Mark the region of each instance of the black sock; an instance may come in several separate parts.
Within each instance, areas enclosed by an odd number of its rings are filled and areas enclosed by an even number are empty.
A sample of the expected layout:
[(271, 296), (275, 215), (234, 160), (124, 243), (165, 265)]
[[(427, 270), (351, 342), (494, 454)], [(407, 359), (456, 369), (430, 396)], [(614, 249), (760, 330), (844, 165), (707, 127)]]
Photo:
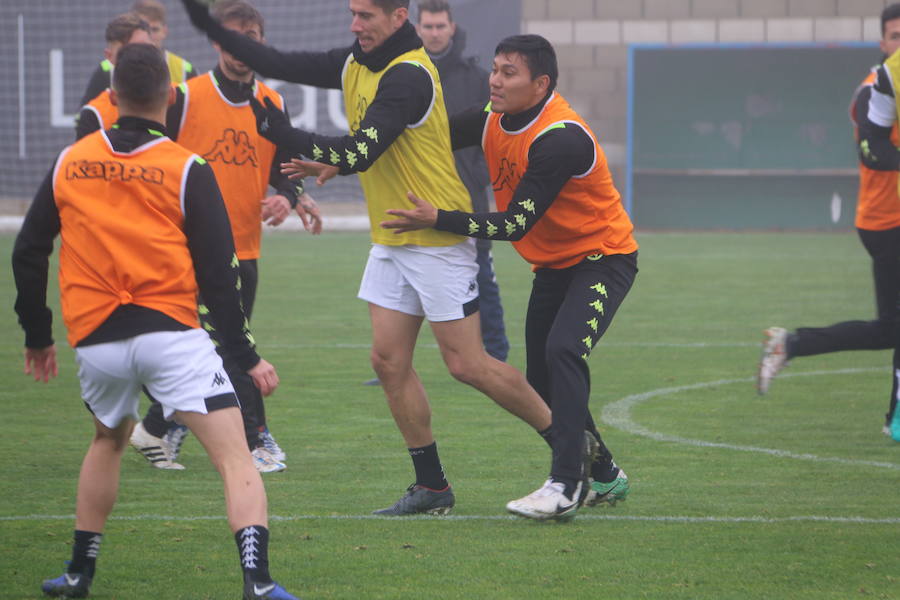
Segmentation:
[(790, 333), (786, 336), (785, 345), (785, 356), (786, 360), (790, 360), (793, 356), (792, 350), (796, 344), (799, 337), (797, 333)]
[(235, 538), (238, 548), (245, 581), (251, 581), (264, 584), (273, 583), (269, 573), (268, 550), (269, 532), (267, 528), (259, 525), (253, 525), (238, 530), (235, 534)]
[(416, 476), (416, 484), (434, 490), (443, 490), (449, 485), (445, 477), (443, 469), (437, 451), (436, 442), (431, 443), (433, 444), (418, 448), (407, 448), (412, 459)]
[(596, 481), (604, 483), (612, 482), (618, 476), (619, 468), (611, 457), (606, 458), (601, 455), (591, 464), (591, 477)]
[(74, 530), (74, 542), (72, 552), (72, 558), (68, 566), (67, 572), (75, 574), (83, 574), (93, 579), (99, 547), (102, 540), (102, 534), (100, 533), (78, 530)]
[(551, 433), (552, 425), (542, 430), (536, 432), (541, 436), (551, 449), (553, 448), (552, 444)]
[(565, 487), (564, 494), (569, 500), (578, 499), (573, 497), (579, 480), (564, 478), (553, 476), (552, 479), (553, 482), (563, 483)]
[(165, 435), (172, 423), (164, 419), (162, 406), (157, 401), (153, 400), (148, 391), (144, 388), (145, 392), (151, 400), (151, 404), (145, 416), (142, 420), (143, 427), (150, 435), (161, 438)]

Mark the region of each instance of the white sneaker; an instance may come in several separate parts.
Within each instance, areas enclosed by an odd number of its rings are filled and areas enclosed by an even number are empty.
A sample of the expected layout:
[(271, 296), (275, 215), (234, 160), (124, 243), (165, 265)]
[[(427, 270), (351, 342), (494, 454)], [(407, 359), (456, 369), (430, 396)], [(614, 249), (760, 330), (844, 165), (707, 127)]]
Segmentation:
[(134, 428), (130, 440), (130, 444), (156, 468), (171, 470), (185, 470), (184, 466), (172, 460), (167, 442), (163, 439), (152, 435), (143, 427), (142, 422), (138, 422)]
[(283, 450), (277, 443), (267, 426), (259, 434), (259, 439), (275, 460), (283, 463), (286, 459), (286, 454)]
[(262, 473), (279, 472), (286, 469), (286, 466), (283, 462), (277, 461), (265, 447), (261, 446), (254, 449), (251, 453), (256, 470)]
[(170, 459), (175, 462), (180, 454), (181, 448), (190, 431), (186, 426), (176, 423), (171, 426), (164, 435), (162, 439), (166, 442), (169, 450)]
[(565, 487), (563, 483), (548, 479), (541, 488), (525, 497), (511, 501), (506, 506), (507, 510), (524, 517), (540, 520), (554, 519), (561, 520), (569, 520), (574, 518), (578, 507), (583, 483), (579, 481), (571, 499), (567, 498), (564, 493)]
[(788, 364), (786, 346), (788, 333), (786, 329), (779, 327), (771, 327), (763, 331), (766, 337), (764, 341), (757, 379), (757, 390), (760, 395), (767, 393), (772, 380)]

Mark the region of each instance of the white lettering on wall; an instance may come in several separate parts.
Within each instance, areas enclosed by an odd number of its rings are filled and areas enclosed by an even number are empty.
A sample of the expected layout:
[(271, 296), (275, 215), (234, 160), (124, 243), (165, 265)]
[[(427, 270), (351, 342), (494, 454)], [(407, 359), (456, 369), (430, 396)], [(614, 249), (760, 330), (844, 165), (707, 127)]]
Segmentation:
[(52, 127), (66, 128), (70, 128), (74, 126), (76, 115), (64, 113), (65, 88), (64, 81), (64, 52), (60, 49), (51, 49), (49, 53), (50, 71), (50, 119)]

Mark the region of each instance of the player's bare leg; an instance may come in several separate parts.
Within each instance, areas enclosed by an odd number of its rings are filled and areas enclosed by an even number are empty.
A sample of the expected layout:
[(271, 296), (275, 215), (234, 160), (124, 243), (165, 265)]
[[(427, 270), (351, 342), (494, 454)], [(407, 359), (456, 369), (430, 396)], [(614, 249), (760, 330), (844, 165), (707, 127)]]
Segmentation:
[(380, 379), (391, 412), (408, 448), (416, 474), (416, 480), (395, 504), (387, 508), (375, 511), (378, 515), (397, 516), (420, 513), (447, 514), (456, 502), (453, 492), (444, 475), (431, 428), (431, 412), (426, 393), (412, 365), (413, 352), (423, 318), (384, 308), (370, 303), (369, 307), (373, 333), (372, 364)]
[(540, 432), (551, 426), (551, 412), (543, 400), (528, 383), (524, 375), (514, 367), (487, 354), (482, 343), (479, 315), (476, 313), (462, 319), (440, 322), (432, 322), (431, 326), (445, 362), (451, 374), (458, 380), (473, 386), (501, 406)]

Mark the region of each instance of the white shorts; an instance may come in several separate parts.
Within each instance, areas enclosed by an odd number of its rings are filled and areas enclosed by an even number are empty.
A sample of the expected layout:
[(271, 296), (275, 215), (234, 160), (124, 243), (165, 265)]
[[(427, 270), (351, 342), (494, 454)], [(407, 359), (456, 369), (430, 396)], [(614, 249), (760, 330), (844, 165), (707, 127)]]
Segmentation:
[(83, 401), (99, 421), (109, 428), (115, 428), (127, 417), (139, 420), (138, 406), (142, 385), (162, 405), (165, 418), (169, 419), (175, 411), (195, 412), (205, 414), (213, 410), (238, 405), (233, 387), (224, 369), (222, 361), (207, 333), (201, 329), (192, 329), (185, 331), (153, 332), (118, 341), (75, 348), (75, 354)]
[(378, 306), (415, 316), (423, 316), (434, 322), (458, 320), (478, 311), (478, 296), (476, 252), (474, 240), (468, 239), (454, 246), (432, 247), (411, 245), (401, 246), (390, 246), (374, 244), (371, 249), (358, 294), (359, 298)]

